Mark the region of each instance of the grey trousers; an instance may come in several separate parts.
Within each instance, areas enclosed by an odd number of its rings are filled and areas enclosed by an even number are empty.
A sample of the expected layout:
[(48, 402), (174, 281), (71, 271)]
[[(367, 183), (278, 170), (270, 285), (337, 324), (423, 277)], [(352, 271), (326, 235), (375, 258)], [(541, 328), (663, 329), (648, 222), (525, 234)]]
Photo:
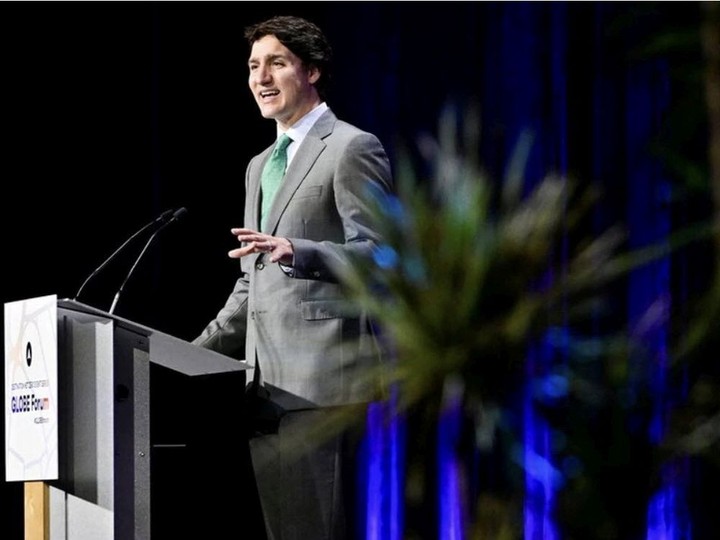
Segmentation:
[[(264, 435), (250, 440), (251, 457), (267, 532), (268, 540), (351, 540), (358, 537), (355, 502), (356, 455), (362, 433), (361, 422), (333, 436), (317, 437), (317, 426), (337, 409), (320, 409), (288, 411), (282, 419), (277, 434)], [(364, 420), (365, 407), (354, 407)]]

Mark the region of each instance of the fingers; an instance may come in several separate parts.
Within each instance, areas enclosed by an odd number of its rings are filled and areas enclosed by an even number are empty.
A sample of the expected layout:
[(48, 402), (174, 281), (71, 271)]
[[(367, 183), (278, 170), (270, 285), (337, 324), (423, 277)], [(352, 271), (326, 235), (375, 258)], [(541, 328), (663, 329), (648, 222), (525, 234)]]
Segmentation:
[(247, 240), (238, 239), (242, 242), (247, 244), (243, 246), (229, 251), (227, 255), (231, 258), (239, 258), (256, 253), (270, 253), (275, 249), (276, 245), (272, 242), (271, 237), (267, 237), (268, 239), (264, 240), (247, 242)]
[(259, 243), (266, 242), (274, 237), (249, 229), (241, 228), (234, 228), (230, 230), (237, 238), (237, 240), (243, 243), (249, 243), (254, 242)]
[(232, 228), (231, 233), (236, 236), (267, 236), (260, 232), (252, 229), (244, 228)]
[(285, 262), (292, 261), (293, 255), (293, 251), (291, 243), (286, 238), (280, 238), (261, 233), (251, 229), (241, 228), (234, 228), (230, 230), (244, 246), (234, 249), (228, 252), (229, 258), (240, 258), (249, 255), (259, 253), (271, 253), (270, 262)]
[(232, 258), (239, 258), (255, 253), (266, 252), (270, 251), (269, 250), (266, 243), (252, 242), (239, 248), (233, 249), (228, 252), (228, 256)]

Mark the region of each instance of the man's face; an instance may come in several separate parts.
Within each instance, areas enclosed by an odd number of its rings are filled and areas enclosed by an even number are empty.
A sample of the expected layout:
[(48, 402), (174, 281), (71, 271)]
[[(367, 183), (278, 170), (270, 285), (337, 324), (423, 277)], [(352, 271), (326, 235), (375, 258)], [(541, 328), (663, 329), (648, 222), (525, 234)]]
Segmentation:
[(319, 77), (319, 72), (316, 68), (305, 69), (300, 59), (280, 42), (275, 36), (267, 35), (255, 42), (252, 47), (248, 63), (249, 69), (249, 86), (264, 118), (274, 119), (286, 130), (319, 103), (317, 92), (312, 85)]

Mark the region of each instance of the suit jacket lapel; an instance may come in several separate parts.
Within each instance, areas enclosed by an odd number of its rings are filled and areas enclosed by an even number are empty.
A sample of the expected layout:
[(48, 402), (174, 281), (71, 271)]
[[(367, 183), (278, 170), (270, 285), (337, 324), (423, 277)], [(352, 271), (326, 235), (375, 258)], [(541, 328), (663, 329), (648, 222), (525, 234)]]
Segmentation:
[[(284, 179), (277, 193), (269, 214), (266, 228), (266, 232), (271, 234), (276, 228), (279, 219), (298, 188), (311, 169), (317, 159), (327, 146), (323, 140), (332, 132), (336, 119), (331, 110), (327, 110), (317, 121), (307, 134), (289, 166)], [(258, 204), (256, 204), (256, 211), (259, 216)]]

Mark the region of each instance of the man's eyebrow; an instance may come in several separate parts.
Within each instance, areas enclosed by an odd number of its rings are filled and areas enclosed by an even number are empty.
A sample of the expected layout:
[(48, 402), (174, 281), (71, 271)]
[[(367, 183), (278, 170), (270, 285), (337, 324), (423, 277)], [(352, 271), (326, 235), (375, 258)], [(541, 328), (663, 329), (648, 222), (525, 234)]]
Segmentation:
[[(285, 59), (286, 57), (285, 55), (281, 54), (268, 54), (263, 57), (266, 61), (271, 62), (277, 59)], [(252, 57), (248, 60), (248, 64), (257, 63), (261, 60), (257, 57)]]

